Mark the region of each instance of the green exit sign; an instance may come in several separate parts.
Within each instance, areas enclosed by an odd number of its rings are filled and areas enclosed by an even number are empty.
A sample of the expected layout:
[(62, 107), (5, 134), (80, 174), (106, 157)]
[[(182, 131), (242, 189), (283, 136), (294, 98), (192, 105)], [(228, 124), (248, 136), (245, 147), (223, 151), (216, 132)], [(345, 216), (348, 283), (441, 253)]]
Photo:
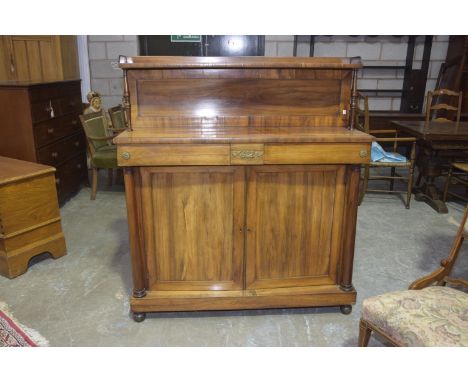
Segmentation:
[(171, 42), (201, 42), (201, 35), (171, 35)]

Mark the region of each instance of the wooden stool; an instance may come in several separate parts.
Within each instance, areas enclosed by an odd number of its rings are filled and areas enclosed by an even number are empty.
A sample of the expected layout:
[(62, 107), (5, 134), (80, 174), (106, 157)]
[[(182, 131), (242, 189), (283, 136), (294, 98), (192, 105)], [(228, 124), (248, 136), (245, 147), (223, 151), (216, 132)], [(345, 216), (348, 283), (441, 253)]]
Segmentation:
[(446, 202), (448, 194), (449, 195), (453, 196), (468, 202), (468, 197), (449, 191), (450, 181), (454, 184), (461, 184), (468, 187), (468, 163), (459, 162), (455, 162), (451, 164), (451, 166), (447, 178), (444, 191), (443, 198), (444, 203)]
[(51, 254), (54, 259), (66, 255), (66, 248), (64, 236), (62, 231), (54, 176), (55, 168), (39, 164), (4, 157), (0, 157), (0, 274), (7, 277), (13, 278), (27, 271), (29, 260), (36, 255), (47, 252)]

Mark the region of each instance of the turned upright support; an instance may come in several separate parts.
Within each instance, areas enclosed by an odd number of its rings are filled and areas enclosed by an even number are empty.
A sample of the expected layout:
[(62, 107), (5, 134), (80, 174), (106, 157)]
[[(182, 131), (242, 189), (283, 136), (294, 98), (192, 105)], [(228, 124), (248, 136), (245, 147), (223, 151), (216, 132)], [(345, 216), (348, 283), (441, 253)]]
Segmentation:
[(350, 111), (349, 130), (353, 130), (355, 127), (357, 108), (358, 93), (357, 86), (357, 70), (353, 68), (352, 73), (352, 83), (351, 96), (350, 107)]
[(144, 263), (142, 258), (143, 254), (141, 249), (139, 232), (137, 231), (138, 223), (137, 205), (135, 191), (139, 184), (139, 182), (135, 180), (134, 170), (130, 168), (124, 168), (124, 176), (127, 207), (127, 213), (129, 225), (129, 236), (132, 265), (133, 287), (133, 296), (137, 298), (145, 297), (146, 293), (144, 270)]
[[(132, 127), (130, 115), (130, 104), (129, 91), (127, 74), (127, 70), (123, 69), (124, 81), (124, 85), (122, 103), (127, 123), (128, 128), (131, 132), (133, 130)], [(120, 56), (119, 61), (120, 64), (125, 63), (127, 63), (127, 58), (124, 56)]]
[(342, 266), (340, 288), (344, 291), (353, 291), (354, 289), (352, 282), (353, 265), (355, 242), (356, 226), (358, 201), (360, 173), (360, 166), (356, 165), (351, 167), (349, 174), (348, 183), (349, 191), (345, 211), (346, 216), (344, 229), (345, 231), (345, 236), (343, 246), (343, 262)]

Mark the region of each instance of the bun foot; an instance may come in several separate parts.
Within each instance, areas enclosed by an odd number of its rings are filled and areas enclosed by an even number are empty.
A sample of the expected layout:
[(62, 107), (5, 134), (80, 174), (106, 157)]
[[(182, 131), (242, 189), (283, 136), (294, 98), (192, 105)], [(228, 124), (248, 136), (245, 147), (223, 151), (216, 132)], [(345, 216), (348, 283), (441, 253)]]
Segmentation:
[(146, 313), (140, 312), (133, 312), (133, 317), (134, 321), (139, 323), (140, 322), (144, 321), (146, 317)]
[(341, 312), (346, 315), (349, 315), (352, 311), (352, 306), (350, 305), (341, 305), (340, 308)]

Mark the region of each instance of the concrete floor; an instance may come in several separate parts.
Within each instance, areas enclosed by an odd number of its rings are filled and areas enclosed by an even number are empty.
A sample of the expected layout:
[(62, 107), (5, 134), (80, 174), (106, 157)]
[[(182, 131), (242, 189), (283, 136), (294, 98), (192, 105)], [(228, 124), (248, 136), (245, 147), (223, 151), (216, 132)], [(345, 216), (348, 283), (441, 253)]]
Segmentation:
[[(60, 210), (69, 254), (55, 261), (45, 254), (34, 258), (27, 273), (12, 280), (0, 277), (0, 300), (7, 303), (12, 314), (23, 324), (36, 330), (49, 340), (51, 346), (356, 346), (361, 305), (364, 298), (389, 291), (407, 288), (412, 281), (436, 268), (440, 260), (448, 254), (463, 211), (462, 204), (449, 203), (449, 214), (439, 215), (427, 205), (413, 200), (410, 210), (406, 210), (397, 195), (367, 194), (359, 210), (355, 258), (354, 284), (358, 292), (357, 303), (350, 315), (345, 316), (336, 308), (286, 309), (245, 311), (149, 314), (144, 322), (136, 323), (130, 318), (128, 297), (132, 289), (126, 216), (125, 199), (122, 186), (117, 185), (110, 189), (100, 188), (95, 201), (89, 201), (90, 189), (84, 188)], [(463, 248), (456, 273), (468, 273), (468, 258)], [(381, 341), (371, 338), (370, 346), (382, 346)]]

